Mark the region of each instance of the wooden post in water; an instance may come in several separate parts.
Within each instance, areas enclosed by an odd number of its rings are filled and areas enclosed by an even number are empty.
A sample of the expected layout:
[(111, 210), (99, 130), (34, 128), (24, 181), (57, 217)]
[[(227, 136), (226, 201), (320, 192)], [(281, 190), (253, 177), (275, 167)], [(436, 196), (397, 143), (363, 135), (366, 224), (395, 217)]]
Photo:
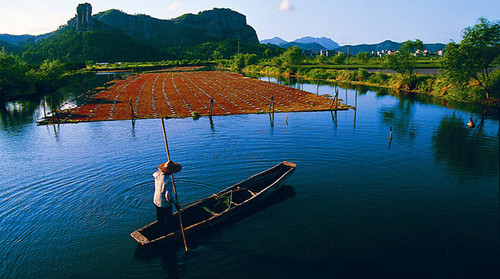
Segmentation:
[(47, 118), (46, 111), (46, 98), (44, 96), (43, 108), (44, 116), (45, 120)]
[(55, 117), (59, 123), (59, 120), (60, 122), (59, 117), (57, 113), (57, 111), (54, 106), (54, 102), (52, 99), (51, 103), (52, 117), (53, 122), (55, 122), (54, 115)]
[(274, 96), (273, 94), (272, 101), (272, 107), (273, 119), (274, 117), (275, 107)]
[(133, 123), (135, 120), (135, 115), (132, 104), (132, 98), (129, 99), (129, 104), (131, 112), (131, 119)]
[(338, 103), (338, 89), (335, 89), (335, 111), (337, 111)]
[(274, 113), (274, 94), (272, 94), (270, 100), (269, 113), (275, 114)]
[(355, 92), (355, 104), (354, 108), (356, 111), (357, 107), (357, 100), (358, 90), (356, 87)]
[(209, 115), (211, 118), (213, 111), (213, 105), (214, 101), (213, 96), (210, 100), (209, 109)]

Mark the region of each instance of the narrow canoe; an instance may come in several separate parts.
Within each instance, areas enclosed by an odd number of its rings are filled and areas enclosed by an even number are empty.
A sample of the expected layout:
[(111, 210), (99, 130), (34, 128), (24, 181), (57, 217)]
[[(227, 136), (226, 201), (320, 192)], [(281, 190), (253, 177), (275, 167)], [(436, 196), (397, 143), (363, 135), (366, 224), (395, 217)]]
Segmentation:
[[(284, 161), (271, 168), (254, 175), (247, 179), (231, 186), (206, 198), (196, 201), (181, 209), (181, 215), (183, 223), (185, 235), (189, 235), (206, 228), (222, 222), (238, 215), (242, 215), (258, 206), (268, 197), (279, 189), (283, 185), (296, 169), (296, 164)], [(158, 228), (158, 222), (156, 221), (137, 230), (130, 234), (137, 242), (143, 246), (147, 246), (182, 239), (179, 223), (178, 212), (174, 212), (173, 217), (176, 226), (170, 232), (162, 233)]]

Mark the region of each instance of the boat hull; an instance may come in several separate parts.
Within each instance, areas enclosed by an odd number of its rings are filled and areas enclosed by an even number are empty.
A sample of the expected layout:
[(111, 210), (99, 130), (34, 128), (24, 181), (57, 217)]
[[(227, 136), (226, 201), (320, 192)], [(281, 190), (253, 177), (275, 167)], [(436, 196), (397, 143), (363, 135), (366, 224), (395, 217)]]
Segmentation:
[[(263, 205), (266, 200), (283, 186), (296, 169), (296, 164), (284, 161), (278, 164), (245, 180), (231, 186), (206, 198), (196, 201), (181, 209), (181, 214), (183, 222), (185, 235), (189, 236), (201, 231), (235, 219), (243, 218), (259, 210)], [(131, 235), (141, 246), (149, 246), (161, 243), (173, 242), (182, 239), (182, 234), (178, 225), (169, 232), (161, 232), (158, 226), (158, 222), (155, 221), (131, 233)], [(174, 212), (173, 216), (177, 223), (179, 223), (178, 212)]]

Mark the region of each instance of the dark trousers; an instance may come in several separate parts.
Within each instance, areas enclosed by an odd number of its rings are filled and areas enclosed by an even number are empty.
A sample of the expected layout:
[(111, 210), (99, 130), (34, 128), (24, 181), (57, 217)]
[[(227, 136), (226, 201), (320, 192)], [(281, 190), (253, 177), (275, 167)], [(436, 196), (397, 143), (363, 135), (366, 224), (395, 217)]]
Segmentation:
[(157, 218), (159, 225), (160, 229), (164, 231), (164, 232), (168, 232), (172, 230), (172, 206), (164, 207), (159, 207), (155, 205)]

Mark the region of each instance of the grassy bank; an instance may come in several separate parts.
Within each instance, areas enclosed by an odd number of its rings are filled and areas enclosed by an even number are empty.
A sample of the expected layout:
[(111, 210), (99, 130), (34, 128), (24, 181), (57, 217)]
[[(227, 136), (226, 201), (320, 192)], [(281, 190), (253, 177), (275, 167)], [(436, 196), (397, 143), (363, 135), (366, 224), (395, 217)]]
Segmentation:
[[(478, 88), (472, 83), (467, 86), (461, 87), (455, 86), (448, 82), (444, 76), (440, 75), (417, 75), (415, 79), (415, 85), (413, 89), (408, 88), (401, 75), (397, 74), (388, 74), (381, 72), (369, 72), (365, 69), (351, 70), (338, 69), (321, 66), (317, 66), (307, 65), (299, 70), (294, 76), (308, 80), (314, 83), (327, 82), (333, 82), (350, 84), (355, 85), (362, 85), (392, 89), (397, 92), (409, 92), (429, 95), (451, 101), (456, 101), (472, 103), (478, 103), (490, 105), (496, 105), (500, 104), (500, 98), (494, 98), (486, 99), (484, 90)], [(249, 65), (244, 68), (243, 72), (251, 74), (256, 74), (274, 76), (282, 76), (286, 77), (294, 74), (289, 71), (276, 67), (265, 65)]]

